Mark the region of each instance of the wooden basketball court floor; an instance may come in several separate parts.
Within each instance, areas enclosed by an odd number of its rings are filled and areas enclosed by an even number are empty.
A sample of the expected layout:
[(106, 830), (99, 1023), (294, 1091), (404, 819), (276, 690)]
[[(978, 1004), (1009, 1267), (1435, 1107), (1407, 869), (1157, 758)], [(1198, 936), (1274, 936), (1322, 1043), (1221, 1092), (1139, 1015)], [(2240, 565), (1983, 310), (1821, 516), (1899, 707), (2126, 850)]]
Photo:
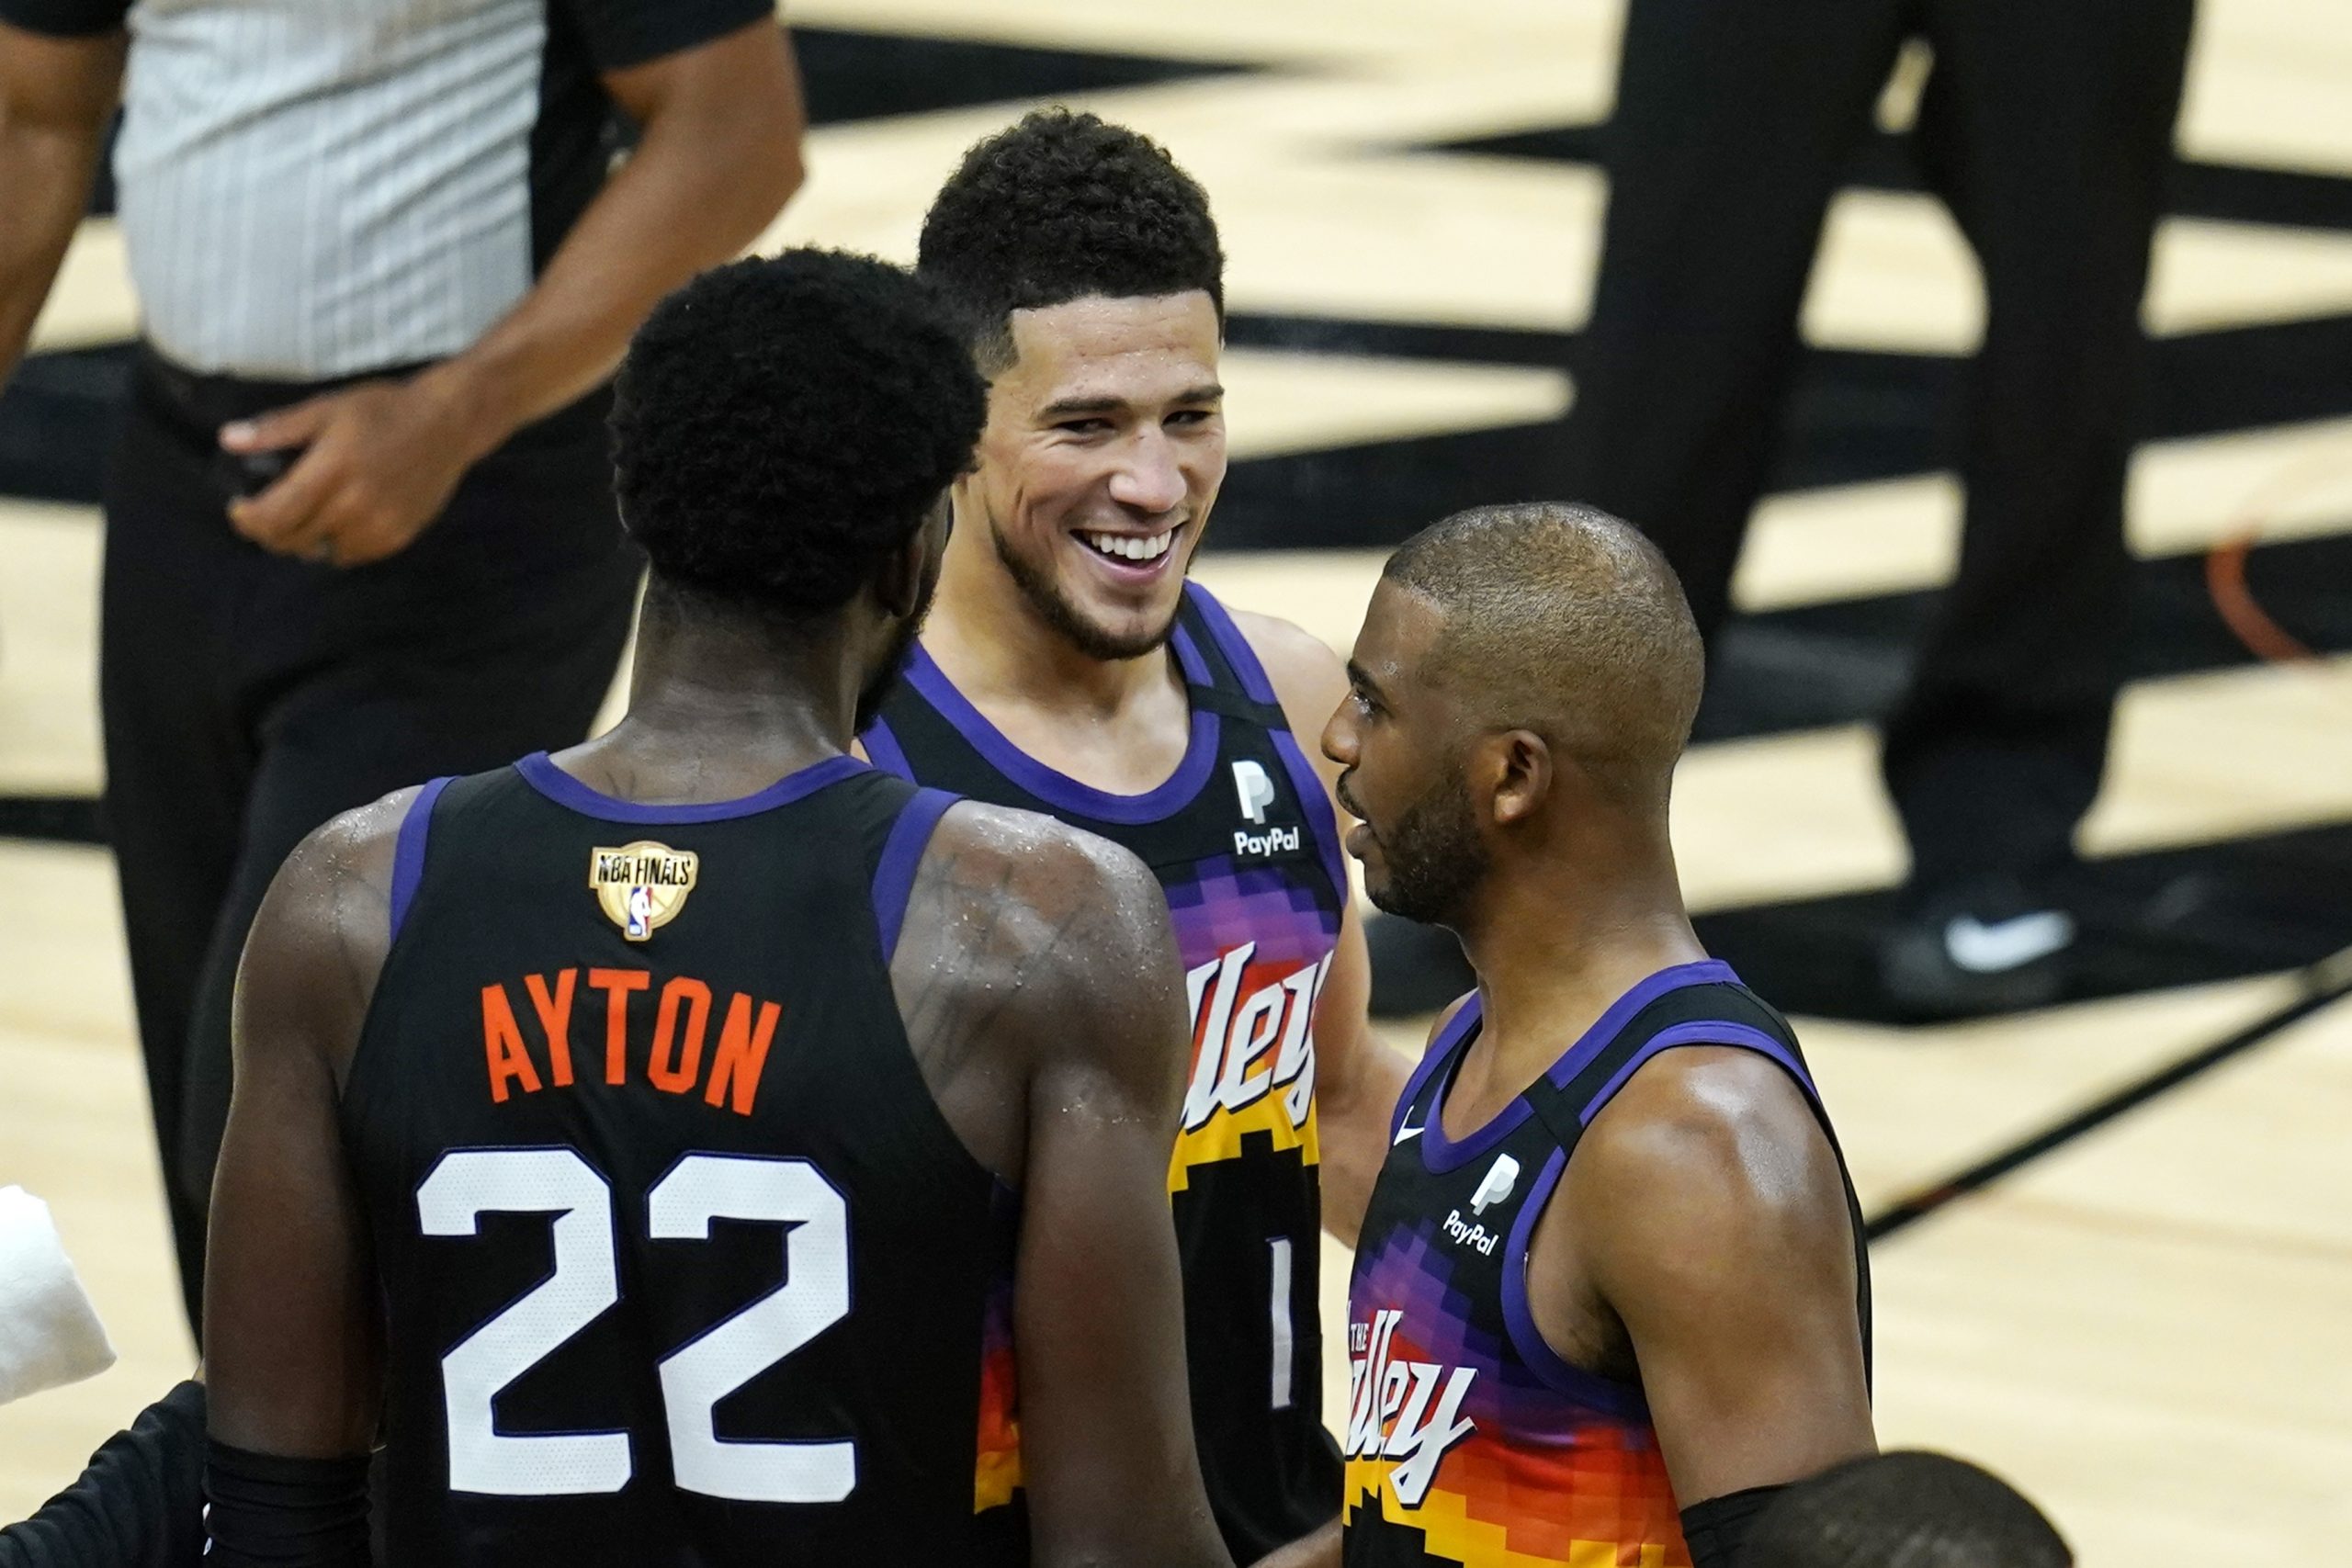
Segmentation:
[[(2155, 898), (2208, 878), (2256, 874), (2304, 919), (2284, 938), (2253, 920), (2183, 960), (2143, 950), (2098, 994), (2031, 1015), (1905, 1030), (1829, 999), (1799, 1021), (1871, 1211), (1882, 1214), (2003, 1151), (2042, 1152), (1878, 1242), (1877, 1402), (1882, 1439), (1977, 1457), (2043, 1501), (2093, 1566), (2342, 1560), (2352, 1499), (2352, 1000), (2310, 1007), (2286, 1028), (2259, 1027), (2337, 973), (2306, 965), (2343, 944), (2352, 893), (2352, 10), (2336, 0), (2205, 0), (2180, 135), (2186, 197), (2164, 228), (2146, 315), (2172, 389), (2133, 470), (2130, 527), (2153, 617), (2120, 716), (2109, 786), (2081, 838), (2097, 866), (2188, 866)], [(1605, 188), (1577, 139), (1608, 114), (1617, 11), (1607, 0), (1207, 1), (1164, 10), (1050, 0), (799, 0), (816, 109), (811, 182), (768, 243), (818, 241), (908, 256), (925, 198), (960, 148), (1040, 97), (1082, 102), (1159, 134), (1212, 191), (1231, 257), (1233, 479), (1201, 576), (1234, 602), (1290, 615), (1344, 649), (1387, 544), (1476, 488), (1481, 441), (1537, 439), (1571, 397), (1550, 347), (1582, 319)], [(102, 1378), (0, 1410), (0, 1518), (17, 1517), (73, 1476), (89, 1449), (192, 1365), (171, 1279), (107, 852), (89, 840), (100, 773), (94, 694), (97, 522), (86, 488), (97, 441), (7, 443), (11, 417), (64, 407), (135, 321), (110, 220), (85, 223), (19, 387), (1, 410), (0, 579), (0, 1179), (47, 1197), (122, 1355)], [(1853, 671), (1827, 659), (1790, 671), (1814, 722), (1733, 715), (1688, 759), (1678, 787), (1676, 839), (1692, 903), (1732, 934), (1853, 908), (1902, 876), (1903, 843), (1875, 782), (1872, 711), (1831, 691)], [(1926, 436), (1841, 430), (1801, 394), (1788, 470), (1752, 533), (1737, 586), (1751, 652), (1778, 637), (1899, 676), (1899, 650), (1837, 629), (1932, 591), (1955, 559), (1958, 490)], [(1874, 370), (1929, 391), (1981, 331), (1982, 302), (1963, 247), (1932, 199), (1865, 170), (1836, 207), (1804, 318), (1823, 387)], [(2286, 665), (2248, 659), (2202, 599), (2202, 556), (2253, 526), (2252, 583), (2315, 657)], [(2240, 1031), (2253, 1043), (2072, 1138), (2036, 1136)], [(1907, 61), (1883, 108), (1896, 128), (1921, 61)], [(1337, 1321), (1345, 1255), (1327, 1255), (1327, 1323)]]

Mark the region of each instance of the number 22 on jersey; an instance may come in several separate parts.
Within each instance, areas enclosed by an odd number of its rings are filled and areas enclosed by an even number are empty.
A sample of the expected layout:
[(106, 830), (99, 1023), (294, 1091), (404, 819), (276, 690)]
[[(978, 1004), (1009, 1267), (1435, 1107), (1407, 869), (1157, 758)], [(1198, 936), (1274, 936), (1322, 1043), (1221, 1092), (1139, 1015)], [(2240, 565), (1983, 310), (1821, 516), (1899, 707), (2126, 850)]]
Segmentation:
[[(798, 1348), (849, 1312), (850, 1286), (846, 1204), (836, 1189), (806, 1160), (692, 1154), (672, 1168), (647, 1193), (647, 1226), (652, 1239), (708, 1239), (714, 1218), (786, 1225), (786, 1282), (672, 1352), (658, 1364), (674, 1475), (680, 1488), (716, 1497), (750, 1502), (819, 1504), (842, 1502), (856, 1486), (853, 1440), (746, 1441), (718, 1439), (711, 1414), (716, 1404)], [(625, 1431), (514, 1436), (496, 1431), (492, 1404), (502, 1391), (619, 1301), (612, 1196), (605, 1177), (568, 1146), (457, 1150), (444, 1156), (416, 1191), (422, 1231), (435, 1236), (475, 1236), (483, 1213), (551, 1213), (555, 1268), (548, 1278), (481, 1325), (442, 1359), (451, 1491), (501, 1495), (560, 1495), (618, 1492), (634, 1473), (630, 1435)]]

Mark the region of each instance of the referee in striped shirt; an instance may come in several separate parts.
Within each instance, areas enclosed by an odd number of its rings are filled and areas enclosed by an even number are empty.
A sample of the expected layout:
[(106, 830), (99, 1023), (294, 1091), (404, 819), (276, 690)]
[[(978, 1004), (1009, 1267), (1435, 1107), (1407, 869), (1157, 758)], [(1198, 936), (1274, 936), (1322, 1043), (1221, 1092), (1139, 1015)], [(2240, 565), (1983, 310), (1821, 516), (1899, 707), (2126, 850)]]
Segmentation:
[(0, 0), (0, 378), (13, 369), (85, 204), (111, 110), (126, 110), (114, 157), (119, 216), (143, 316), (143, 342), (107, 488), (101, 649), (107, 795), (146, 1067), (190, 1321), (199, 1317), (205, 1212), (229, 1096), (228, 1013), (236, 962), (250, 919), (283, 856), (331, 815), (431, 775), (481, 770), (583, 738), (625, 642), (639, 565), (618, 531), (603, 429), (605, 383), (635, 327), (663, 293), (752, 241), (798, 186), (804, 118), (797, 72), (770, 0)]

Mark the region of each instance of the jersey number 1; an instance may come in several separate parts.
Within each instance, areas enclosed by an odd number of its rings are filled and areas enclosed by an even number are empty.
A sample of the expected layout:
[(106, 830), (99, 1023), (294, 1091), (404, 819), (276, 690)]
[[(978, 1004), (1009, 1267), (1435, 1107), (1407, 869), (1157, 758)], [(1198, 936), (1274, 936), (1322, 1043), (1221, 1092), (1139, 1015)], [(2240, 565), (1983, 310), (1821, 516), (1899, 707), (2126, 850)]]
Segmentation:
[[(845, 1316), (850, 1304), (846, 1207), (839, 1192), (808, 1161), (695, 1154), (681, 1160), (647, 1194), (648, 1232), (655, 1239), (707, 1239), (714, 1218), (775, 1223), (788, 1226), (786, 1283), (670, 1353), (658, 1364), (675, 1481), (684, 1490), (739, 1501), (815, 1504), (840, 1502), (856, 1484), (853, 1441), (739, 1441), (716, 1437), (714, 1404)], [(492, 1406), (498, 1393), (619, 1300), (610, 1187), (604, 1177), (569, 1147), (458, 1150), (443, 1157), (418, 1190), (421, 1229), (433, 1236), (475, 1235), (484, 1213), (552, 1213), (555, 1267), (549, 1277), (481, 1325), (442, 1359), (452, 1491), (503, 1495), (559, 1495), (617, 1492), (634, 1473), (627, 1431), (512, 1436), (496, 1431)]]

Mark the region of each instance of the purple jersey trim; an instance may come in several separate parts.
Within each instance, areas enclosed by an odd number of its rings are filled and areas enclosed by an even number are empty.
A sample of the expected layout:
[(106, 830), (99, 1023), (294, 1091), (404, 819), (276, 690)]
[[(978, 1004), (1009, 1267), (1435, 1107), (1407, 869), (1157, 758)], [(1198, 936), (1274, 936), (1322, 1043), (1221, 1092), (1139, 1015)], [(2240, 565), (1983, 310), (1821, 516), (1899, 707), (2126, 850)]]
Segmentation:
[(911, 767), (900, 745), (886, 721), (877, 719), (859, 739), (872, 764), (909, 782), (914, 782)]
[(1624, 1418), (1647, 1420), (1647, 1405), (1639, 1387), (1579, 1368), (1561, 1358), (1543, 1337), (1532, 1317), (1527, 1292), (1529, 1251), (1535, 1224), (1555, 1190), (1566, 1165), (1566, 1150), (1555, 1149), (1530, 1190), (1509, 1233), (1502, 1265), (1501, 1302), (1509, 1339), (1521, 1360), (1545, 1385), (1584, 1404)]
[[(1319, 775), (1315, 772), (1298, 737), (1288, 728), (1286, 713), (1284, 727), (1269, 733), (1307, 817), (1309, 830), (1316, 836), (1318, 853), (1342, 910), (1347, 908), (1352, 897), (1330, 796)], [(1224, 606), (1198, 584), (1187, 583), (1186, 592), (1250, 699), (1279, 708), (1279, 700), (1261, 661)], [(1202, 684), (1209, 684), (1204, 671), (1195, 679)]]
[[(1556, 1061), (1544, 1076), (1555, 1087), (1565, 1087), (1615, 1039), (1638, 1012), (1667, 993), (1688, 986), (1736, 982), (1737, 976), (1729, 965), (1714, 959), (1670, 966), (1649, 976), (1617, 998)], [(1422, 1151), (1425, 1167), (1434, 1174), (1450, 1171), (1490, 1150), (1524, 1122), (1534, 1109), (1524, 1095), (1516, 1098), (1484, 1125), (1458, 1141), (1448, 1138), (1442, 1126), (1443, 1087), (1431, 1100)]]
[(865, 770), (868, 764), (846, 754), (829, 758), (789, 774), (753, 795), (727, 802), (656, 805), (625, 801), (598, 792), (562, 770), (544, 750), (522, 759), (514, 765), (526, 783), (556, 804), (595, 819), (631, 824), (694, 824), (737, 818), (754, 815), (796, 802), (834, 783)]
[(1616, 1000), (1545, 1076), (1556, 1087), (1565, 1087), (1644, 1009), (1670, 991), (1701, 984), (1737, 984), (1737, 976), (1729, 964), (1718, 960), (1709, 959), (1669, 966), (1650, 976)]
[(1251, 700), (1267, 705), (1279, 706), (1278, 698), (1257, 656), (1224, 606), (1216, 598), (1195, 583), (1186, 583), (1185, 593), (1200, 612), (1212, 635)]
[(422, 880), (431, 816), (439, 796), (453, 779), (444, 776), (426, 783), (411, 805), (398, 829), (390, 896), (390, 938), (396, 940)]
[(1639, 1068), (1662, 1051), (1679, 1046), (1712, 1044), (1755, 1050), (1773, 1060), (1796, 1079), (1809, 1100), (1817, 1103), (1819, 1099), (1804, 1068), (1781, 1043), (1752, 1026), (1726, 1021), (1699, 1020), (1664, 1031), (1647, 1042), (1612, 1075), (1579, 1113), (1579, 1122), (1588, 1125)]
[(1180, 668), (1186, 681), (1193, 685), (1205, 687), (1214, 685), (1213, 676), (1207, 662), (1187, 627), (1179, 625), (1173, 631), (1171, 642)]
[(1014, 745), (954, 686), (930, 656), (918, 644), (905, 678), (999, 773), (1035, 797), (1061, 812), (1126, 826), (1159, 821), (1189, 804), (1206, 782), (1217, 761), (1220, 735), (1218, 715), (1197, 707), (1193, 711), (1187, 751), (1173, 773), (1159, 786), (1142, 795), (1122, 795), (1093, 788), (1035, 760)]
[(1430, 1042), (1411, 1072), (1392, 1116), (1389, 1129), (1393, 1144), (1414, 1104), (1430, 1079), (1477, 1020), (1480, 1005), (1477, 994), (1473, 990)]
[(960, 797), (943, 790), (921, 789), (902, 808), (885, 842), (873, 882), (872, 904), (879, 932), (883, 958), (887, 965), (895, 954), (911, 889), (926, 845), (943, 816)]

